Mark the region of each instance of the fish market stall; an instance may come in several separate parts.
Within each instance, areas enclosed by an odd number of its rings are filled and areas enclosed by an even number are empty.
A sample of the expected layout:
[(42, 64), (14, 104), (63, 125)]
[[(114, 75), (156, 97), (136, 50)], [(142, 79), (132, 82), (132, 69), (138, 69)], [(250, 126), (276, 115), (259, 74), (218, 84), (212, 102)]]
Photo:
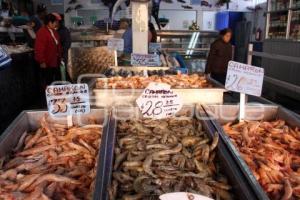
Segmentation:
[(98, 185), (102, 192), (98, 199), (119, 199), (122, 197), (140, 199), (157, 199), (159, 195), (170, 192), (183, 191), (203, 195), (215, 199), (257, 199), (248, 183), (235, 164), (215, 130), (205, 121), (198, 120), (194, 112), (194, 107), (186, 107), (177, 114), (178, 117), (159, 120), (145, 119), (141, 118), (138, 110), (134, 108), (117, 108), (114, 112), (111, 122), (108, 142), (105, 148), (107, 149), (102, 168), (105, 175), (102, 184)]
[[(174, 75), (158, 76), (156, 75), (148, 77), (143, 77), (137, 76), (122, 78), (123, 77), (101, 78), (97, 79), (96, 85), (93, 91), (95, 96), (95, 105), (98, 107), (103, 107), (117, 105), (135, 105), (135, 101), (141, 94), (150, 82), (161, 82), (169, 84), (173, 90), (180, 96), (185, 104), (206, 103), (214, 104), (218, 104), (223, 102), (223, 93), (226, 91), (216, 83), (202, 75), (182, 75)], [(103, 99), (107, 99), (107, 101), (103, 101)]]
[[(299, 133), (300, 120), (284, 108), (276, 106), (246, 106), (246, 121), (239, 123), (237, 120), (239, 111), (239, 107), (234, 105), (213, 105), (204, 107), (209, 116), (213, 117), (213, 121), (222, 139), (226, 144), (237, 162), (240, 164), (240, 168), (252, 184), (256, 189), (256, 193), (263, 199), (270, 199), (274, 200), (279, 199), (299, 199), (299, 169), (300, 131)], [(259, 191), (258, 182), (265, 191)]]
[(106, 137), (106, 128), (105, 124), (109, 120), (106, 110), (91, 110), (91, 113), (77, 117), (73, 115), (73, 126), (68, 125), (66, 118), (51, 118), (46, 111), (26, 111), (22, 112), (3, 134), (0, 139), (0, 199), (44, 199), (45, 197), (53, 199), (62, 199), (68, 197), (83, 199), (92, 199), (98, 196), (95, 184), (101, 177), (99, 173), (99, 168), (101, 161), (101, 149)]

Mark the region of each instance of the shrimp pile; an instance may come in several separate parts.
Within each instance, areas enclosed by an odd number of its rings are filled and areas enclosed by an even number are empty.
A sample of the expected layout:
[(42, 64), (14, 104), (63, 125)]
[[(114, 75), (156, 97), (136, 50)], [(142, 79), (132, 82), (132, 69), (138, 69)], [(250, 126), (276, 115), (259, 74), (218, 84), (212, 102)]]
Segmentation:
[(109, 188), (109, 196), (111, 200), (116, 199), (131, 199), (137, 200), (158, 199), (159, 195), (164, 193), (184, 191), (203, 195), (217, 199), (233, 199), (230, 193), (231, 186), (229, 185), (226, 177), (219, 172), (219, 165), (215, 162), (216, 150), (219, 138), (217, 134), (211, 142), (202, 129), (201, 125), (198, 121), (185, 117), (179, 117), (160, 120), (137, 120), (119, 121), (117, 129), (117, 139), (115, 149), (115, 155), (111, 185)]
[(27, 200), (38, 199), (42, 200), (53, 199), (91, 199), (94, 191), (94, 183), (96, 175), (96, 163), (102, 132), (102, 126), (96, 124), (95, 120), (90, 119), (92, 124), (80, 127), (74, 126), (69, 128), (65, 125), (56, 123), (46, 116), (41, 121), (41, 126), (36, 132), (23, 134), (12, 154), (8, 157), (1, 159), (0, 164), (0, 199), (10, 200)]
[(147, 87), (151, 82), (159, 82), (168, 84), (173, 88), (177, 89), (200, 88), (212, 88), (213, 86), (209, 83), (205, 77), (206, 76), (201, 76), (196, 74), (190, 75), (183, 75), (179, 74), (177, 75), (172, 75), (160, 76), (156, 75), (148, 77), (135, 76), (129, 77), (115, 77), (109, 78), (106, 80), (108, 81), (99, 79), (96, 84), (96, 88), (98, 89), (102, 89), (106, 88), (111, 89), (143, 89)]
[(271, 122), (242, 122), (238, 124), (227, 124), (223, 127), (225, 131), (230, 137), (233, 144), (237, 147), (243, 158), (251, 169), (254, 175), (268, 195), (273, 200), (289, 200), (300, 199), (300, 132), (298, 128), (294, 129), (290, 127), (282, 120), (278, 120)]

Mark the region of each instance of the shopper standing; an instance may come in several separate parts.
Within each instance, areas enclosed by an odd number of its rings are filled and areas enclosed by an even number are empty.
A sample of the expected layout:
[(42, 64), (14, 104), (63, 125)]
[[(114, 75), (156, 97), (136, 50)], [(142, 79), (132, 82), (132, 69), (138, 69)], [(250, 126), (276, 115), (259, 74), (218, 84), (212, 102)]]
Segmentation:
[(56, 16), (52, 14), (48, 14), (45, 18), (44, 23), (45, 25), (37, 32), (35, 46), (35, 60), (39, 63), (41, 71), (41, 76), (42, 86), (45, 87), (50, 84), (54, 81), (57, 81), (61, 79), (60, 72), (60, 67), (59, 69), (61, 58), (61, 48), (60, 39), (58, 34), (56, 30), (58, 26), (59, 20)]
[(230, 41), (232, 37), (232, 30), (228, 28), (220, 31), (220, 37), (215, 41), (211, 44), (210, 50), (205, 71), (206, 74), (211, 74), (211, 77), (216, 80), (223, 84), (225, 84), (226, 77), (228, 64), (231, 59), (232, 61), (232, 46), (230, 42)]
[[(62, 61), (64, 62), (65, 68), (66, 70), (67, 68), (68, 62), (68, 52), (71, 46), (71, 35), (69, 29), (65, 26), (64, 21), (64, 15), (62, 14), (59, 15), (58, 13), (51, 13), (53, 14), (58, 17), (58, 16), (62, 18), (61, 19), (59, 22), (57, 31), (59, 35), (61, 44), (62, 46)], [(69, 81), (70, 79), (70, 77), (67, 71), (67, 70), (65, 72), (66, 76), (66, 80)]]
[[(67, 64), (68, 60), (68, 50), (70, 49), (71, 45), (71, 35), (69, 30), (64, 24), (64, 16), (62, 15), (60, 15), (61, 19), (59, 22), (59, 23), (57, 31), (60, 37), (60, 39), (62, 47), (62, 58), (65, 64)], [(58, 15), (57, 13), (53, 13), (53, 14)]]

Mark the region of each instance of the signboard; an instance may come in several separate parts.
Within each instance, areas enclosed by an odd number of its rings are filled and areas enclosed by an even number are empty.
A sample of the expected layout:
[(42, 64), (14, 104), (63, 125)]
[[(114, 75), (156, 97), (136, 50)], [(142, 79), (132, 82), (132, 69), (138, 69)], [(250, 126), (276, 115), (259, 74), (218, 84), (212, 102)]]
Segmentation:
[(148, 86), (143, 92), (141, 96), (136, 100), (136, 102), (141, 111), (143, 115), (143, 117), (148, 118), (160, 119), (169, 117), (175, 115), (182, 107), (182, 103), (181, 99), (176, 93), (171, 90), (170, 85), (162, 83), (157, 83), (152, 82)]
[(155, 53), (161, 51), (162, 46), (161, 43), (149, 43), (149, 53)]
[(85, 114), (90, 112), (89, 92), (88, 85), (86, 84), (70, 84), (68, 85), (52, 85), (47, 87), (46, 90), (46, 97), (48, 109), (49, 113), (53, 116), (63, 116), (72, 115)]
[(159, 55), (155, 54), (133, 54), (135, 53), (131, 54), (131, 65), (134, 66), (161, 66), (160, 58)]
[(226, 79), (225, 88), (228, 90), (255, 96), (261, 96), (264, 74), (264, 69), (262, 68), (257, 67), (245, 64), (232, 61), (230, 61), (228, 65), (227, 75)]
[(120, 51), (124, 51), (124, 39), (118, 38), (110, 38), (108, 41), (108, 45), (107, 45), (109, 49), (114, 50)]
[(189, 193), (183, 192), (176, 192), (172, 193), (164, 194), (159, 197), (160, 199), (161, 200), (214, 200), (212, 199), (201, 195)]

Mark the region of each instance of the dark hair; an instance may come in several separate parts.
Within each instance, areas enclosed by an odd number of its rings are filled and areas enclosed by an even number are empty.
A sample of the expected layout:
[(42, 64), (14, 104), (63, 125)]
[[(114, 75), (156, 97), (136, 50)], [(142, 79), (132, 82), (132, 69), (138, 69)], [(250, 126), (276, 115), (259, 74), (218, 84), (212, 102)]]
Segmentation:
[(148, 25), (149, 29), (150, 33), (151, 31), (152, 37), (151, 42), (154, 43), (158, 42), (157, 41), (157, 33), (154, 26), (151, 22), (150, 21)]
[(229, 28), (224, 28), (226, 29), (222, 29), (219, 34), (222, 36), (226, 35), (228, 33), (232, 33), (232, 30)]
[(53, 23), (53, 22), (57, 21), (56, 17), (52, 14), (47, 14), (49, 15), (46, 15), (44, 20), (44, 24), (47, 25), (51, 22)]

